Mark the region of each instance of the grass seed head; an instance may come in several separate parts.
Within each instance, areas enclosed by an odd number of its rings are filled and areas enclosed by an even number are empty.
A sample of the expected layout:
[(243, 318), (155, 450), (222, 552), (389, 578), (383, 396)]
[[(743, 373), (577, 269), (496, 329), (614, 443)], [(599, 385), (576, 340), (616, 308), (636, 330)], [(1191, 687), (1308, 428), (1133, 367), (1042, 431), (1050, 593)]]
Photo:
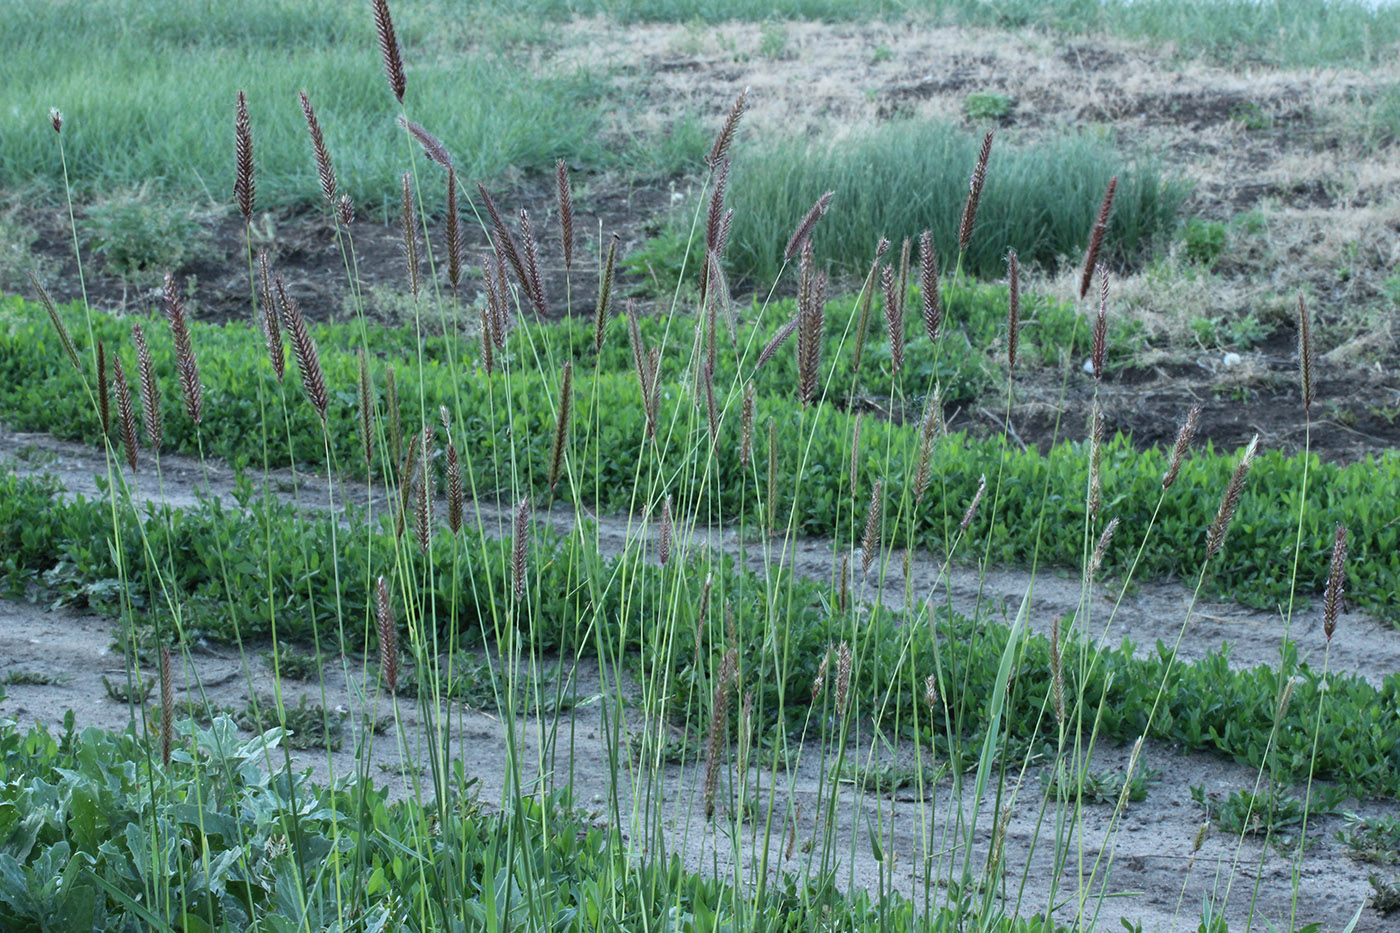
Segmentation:
[(1066, 715), (1061, 640), (1062, 616), (1057, 616), (1053, 619), (1049, 645), (1052, 682), (1052, 703), (1057, 725), (1063, 730)]
[(1088, 469), (1088, 485), (1086, 504), (1091, 521), (1097, 521), (1102, 504), (1102, 474), (1103, 418), (1097, 400), (1091, 406), (1089, 425), (1089, 439), (1090, 443)]
[[(507, 227), (492, 197), (482, 184), (478, 183), (477, 189), (492, 222), (496, 250), (509, 262), (523, 288), (526, 287), (528, 276), (514, 238)], [(499, 283), (504, 293), (505, 281), (503, 276)]]
[(38, 278), (34, 270), (30, 269), (26, 273), (53, 325), (65, 352), (69, 360), (75, 369), (81, 370), (81, 365), (71, 336), (50, 295)]
[(362, 347), (358, 353), (360, 433), (363, 459), (367, 470), (372, 466), (373, 432), (373, 393), (368, 370), (367, 357)]
[(426, 157), (449, 171), (453, 169), (453, 160), (450, 154), (440, 140), (422, 126), (401, 115), (397, 118), (399, 123), (420, 145)]
[(323, 196), (330, 205), (334, 206), (338, 188), (337, 180), (332, 161), (320, 126), (313, 107), (306, 92), (302, 89), (299, 93), (300, 102), (307, 124), (313, 150), (313, 155), (316, 165)]
[(1218, 554), (1226, 538), (1229, 528), (1239, 504), (1247, 476), (1257, 451), (1259, 437), (1256, 433), (1251, 440), (1235, 469), (1228, 484), (1215, 518), (1208, 531), (1206, 557), (1208, 559)]
[(137, 464), (138, 438), (134, 405), (129, 384), (126, 377), (120, 356), (114, 355), (112, 360), (114, 369), (114, 377), (119, 424), (127, 461), (131, 469), (135, 471)]
[(402, 244), (411, 293), (416, 303), (420, 292), (418, 233), (414, 207), (414, 200), (411, 172), (405, 172), (401, 178), (401, 236)]
[(354, 211), (353, 202), (349, 195), (342, 193), (337, 202), (337, 218), (343, 227), (347, 227), (351, 226), (354, 220)]
[(1193, 405), (1188, 412), (1186, 419), (1180, 427), (1173, 449), (1172, 455), (1168, 469), (1163, 477), (1162, 484), (1163, 491), (1169, 488), (1175, 483), (1193, 439), (1202, 410), (1201, 405)]
[(973, 232), (982, 192), (986, 178), (986, 172), (993, 139), (994, 131), (988, 131), (985, 136), (969, 183), (969, 191), (959, 228), (959, 254), (966, 254)]
[(880, 530), (882, 515), (882, 481), (877, 479), (873, 487), (862, 540), (862, 575), (867, 576), (881, 546), (881, 537)]
[(547, 310), (545, 293), (539, 270), (538, 248), (533, 234), (528, 211), (521, 207), (520, 216), (521, 241), (523, 253), (523, 261), (527, 277), (526, 292), (539, 315), (545, 315)]
[(1345, 568), (1347, 556), (1348, 534), (1346, 526), (1339, 523), (1336, 527), (1327, 585), (1324, 596), (1324, 613), (1323, 617), (1325, 638), (1329, 643), (1335, 631), (1337, 620), (1343, 607), (1343, 599), (1345, 587)]
[(377, 35), (387, 77), (392, 91), (397, 101), (402, 105), (406, 84), (406, 78), (387, 0), (373, 0), (373, 8)]
[(463, 244), (461, 232), (455, 169), (449, 169), (445, 201), (444, 233), (448, 267), (448, 279), (455, 295), (460, 290), (463, 254)]
[(849, 470), (849, 488), (854, 496), (859, 476), (860, 458), (860, 438), (864, 412), (857, 412), (853, 422)]
[(379, 576), (376, 583), (376, 616), (379, 650), (381, 682), (391, 695), (395, 694), (400, 668), (398, 644), (398, 629), (387, 585), (384, 576)]
[(162, 644), (160, 651), (159, 680), (161, 704), (161, 722), (160, 726), (161, 758), (163, 766), (169, 768), (173, 741), (173, 720), (175, 712), (173, 693), (173, 678), (170, 646)]
[(615, 233), (611, 238), (604, 266), (601, 271), (597, 303), (595, 314), (595, 353), (601, 353), (608, 321), (611, 315), (612, 296), (614, 280), (618, 237)]
[(904, 355), (904, 342), (903, 311), (900, 296), (900, 291), (894, 270), (889, 264), (882, 269), (882, 287), (884, 303), (884, 311), (890, 345), (892, 374), (897, 374), (902, 367)]
[(185, 308), (173, 275), (167, 272), (164, 278), (163, 291), (163, 309), (169, 325), (175, 349), (177, 378), (180, 385), (187, 414), (196, 426), (202, 422), (203, 395)]
[(1115, 517), (1108, 524), (1102, 533), (1090, 559), (1087, 569), (1087, 578), (1091, 580), (1095, 577), (1101, 567), (1108, 548), (1119, 524), (1119, 518)]
[(1079, 295), (1081, 299), (1087, 296), (1094, 272), (1099, 263), (1099, 257), (1111, 212), (1118, 179), (1114, 175), (1110, 180), (1091, 232), (1080, 284)]
[(288, 292), (280, 275), (274, 275), (274, 287), (282, 313), (283, 323), (290, 337), (294, 355), (297, 361), (305, 394), (316, 410), (324, 426), (329, 398), (316, 344), (294, 298)]
[(516, 603), (523, 603), (526, 593), (527, 555), (530, 512), (530, 504), (528, 498), (522, 498), (517, 505), (515, 510), (513, 531), (512, 570), (513, 595)]
[(1020, 326), (1020, 279), (1018, 255), (1012, 248), (1008, 253), (1009, 302), (1008, 313), (1008, 339), (1007, 348), (1009, 369), (1014, 369), (1017, 356)]
[(960, 525), (960, 531), (965, 534), (972, 523), (986, 491), (986, 477), (983, 473), (979, 479), (978, 487), (966, 510)]
[(56, 107), (50, 107), (49, 114), (52, 127), (56, 133), (61, 133), (63, 122), (63, 116), (60, 110)]
[(132, 330), (132, 341), (137, 351), (138, 365), (138, 374), (147, 442), (154, 453), (159, 454), (163, 439), (163, 421), (160, 403), (160, 398), (151, 355), (143, 330), (139, 324), (134, 324)]
[(556, 181), (562, 251), (566, 272), (571, 269), (573, 255), (574, 235), (574, 224), (573, 205), (567, 164), (563, 158), (556, 161)]
[(1315, 359), (1315, 349), (1312, 338), (1310, 316), (1303, 296), (1300, 291), (1297, 301), (1298, 318), (1299, 322), (1298, 343), (1300, 378), (1303, 403), (1306, 411), (1310, 411), (1314, 396), (1314, 387), (1313, 374)]
[(944, 314), (944, 309), (940, 291), (938, 271), (938, 261), (930, 230), (925, 230), (920, 239), (920, 253), (922, 308), (925, 330), (932, 344), (936, 344), (941, 331)]
[(664, 499), (658, 535), (658, 561), (661, 567), (665, 567), (671, 556), (673, 532), (672, 497), (668, 494)]
[(790, 261), (799, 254), (804, 244), (810, 239), (813, 228), (827, 210), (834, 195), (834, 191), (829, 190), (823, 193), (799, 222), (789, 240), (784, 253), (784, 261)]
[(251, 224), (254, 207), (255, 193), (253, 150), (250, 121), (245, 92), (239, 89), (236, 100), (235, 129), (235, 177), (234, 192), (236, 202), (246, 224)]
[(706, 160), (708, 166), (713, 170), (727, 160), (729, 151), (733, 141), (737, 127), (746, 108), (746, 100), (749, 89), (747, 85), (740, 93), (731, 107)]
[(272, 291), (269, 259), (266, 250), (260, 250), (259, 255), (259, 279), (260, 299), (263, 313), (260, 324), (266, 340), (269, 358), (278, 382), (283, 382), (285, 371), (285, 353), (279, 321), (280, 313)]
[(1093, 331), (1091, 355), (1093, 374), (1096, 381), (1101, 381), (1104, 369), (1106, 353), (1107, 323), (1107, 305), (1109, 289), (1108, 271), (1101, 263), (1097, 268), (1100, 280), (1100, 301)]
[(844, 641), (839, 645), (838, 654), (836, 690), (836, 703), (838, 715), (844, 715), (847, 707), (852, 673), (852, 656), (848, 644)]
[(749, 381), (745, 386), (741, 412), (741, 428), (740, 463), (745, 465), (749, 463), (752, 453), (753, 427), (755, 395), (756, 390), (753, 382)]

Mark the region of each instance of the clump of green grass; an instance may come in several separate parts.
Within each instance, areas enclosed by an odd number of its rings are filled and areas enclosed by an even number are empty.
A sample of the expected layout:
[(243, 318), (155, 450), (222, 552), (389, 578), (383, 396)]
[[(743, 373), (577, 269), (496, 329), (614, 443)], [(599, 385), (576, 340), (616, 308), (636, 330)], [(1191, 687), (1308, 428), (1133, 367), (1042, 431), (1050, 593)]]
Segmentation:
[[(757, 147), (736, 157), (731, 177), (732, 200), (745, 206), (735, 217), (729, 254), (736, 273), (770, 283), (781, 268), (781, 249), (798, 220), (825, 190), (835, 190), (835, 198), (819, 232), (823, 256), (844, 274), (862, 274), (881, 235), (895, 241), (931, 228), (941, 260), (949, 269), (958, 260), (957, 226), (982, 137), (952, 126), (921, 121), (902, 121), (835, 142), (783, 143)], [(963, 271), (989, 279), (1004, 278), (1007, 248), (1015, 248), (1022, 262), (1053, 266), (1064, 260), (1080, 262), (1107, 182), (1116, 174), (1119, 181), (1103, 260), (1116, 264), (1139, 259), (1156, 239), (1174, 229), (1176, 213), (1188, 192), (1185, 182), (1165, 177), (1153, 163), (1129, 161), (1090, 136), (1076, 133), (1032, 148), (999, 139), (994, 145), (973, 236), (962, 262)]]

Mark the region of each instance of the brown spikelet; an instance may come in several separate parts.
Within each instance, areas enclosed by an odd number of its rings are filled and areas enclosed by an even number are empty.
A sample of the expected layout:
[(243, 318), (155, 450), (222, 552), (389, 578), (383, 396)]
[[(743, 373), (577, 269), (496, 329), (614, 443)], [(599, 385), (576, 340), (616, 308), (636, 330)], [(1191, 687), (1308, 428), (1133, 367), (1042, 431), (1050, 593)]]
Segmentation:
[(928, 397), (920, 424), (918, 450), (913, 490), (916, 504), (921, 502), (931, 479), (931, 466), (934, 441), (941, 432), (942, 420), (942, 404), (939, 391), (936, 386)]
[(338, 189), (337, 180), (331, 158), (325, 143), (323, 134), (314, 110), (306, 92), (303, 90), (299, 92), (300, 103), (307, 123), (319, 179), (323, 196), (330, 205), (334, 206)]
[(843, 553), (841, 561), (837, 586), (836, 602), (838, 613), (845, 614), (850, 605), (850, 553)]
[(556, 163), (556, 182), (562, 250), (566, 273), (571, 269), (574, 243), (573, 206), (568, 170), (565, 160), (561, 158)]
[(848, 698), (852, 672), (852, 657), (848, 644), (843, 641), (838, 648), (836, 690), (837, 715), (844, 715)]
[(741, 441), (739, 453), (740, 462), (746, 469), (752, 453), (752, 443), (755, 395), (755, 386), (751, 380), (745, 386), (741, 412)]
[[(510, 264), (523, 288), (527, 288), (528, 276), (514, 238), (507, 227), (491, 196), (485, 187), (478, 182), (477, 189), (492, 222), (496, 249)], [(506, 281), (502, 278), (499, 284), (504, 295)]]
[(1081, 299), (1087, 296), (1094, 272), (1099, 263), (1099, 256), (1110, 216), (1118, 179), (1116, 175), (1110, 179), (1096, 219), (1092, 228), (1081, 279), (1079, 294)]
[(1103, 563), (1108, 548), (1119, 524), (1119, 520), (1116, 516), (1108, 524), (1101, 535), (1088, 564), (1086, 576), (1091, 580), (1096, 576)]
[(810, 239), (813, 228), (827, 210), (835, 192), (830, 190), (823, 193), (799, 222), (789, 240), (784, 255), (784, 260), (789, 261), (798, 255), (804, 244)]
[(52, 127), (56, 133), (61, 133), (63, 122), (63, 116), (60, 110), (56, 107), (50, 107), (49, 113)]
[(901, 321), (907, 307), (907, 294), (910, 275), (911, 253), (911, 238), (905, 237), (902, 242), (900, 258), (896, 275), (897, 297), (897, 304)]
[(645, 395), (649, 381), (647, 376), (648, 356), (644, 340), (640, 332), (640, 328), (635, 301), (629, 298), (625, 307), (625, 316), (628, 330), (629, 346), (631, 350), (635, 371), (639, 378), (641, 389)]
[(162, 644), (160, 651), (159, 682), (161, 709), (160, 738), (162, 766), (169, 768), (173, 741), (173, 720), (175, 713), (175, 707), (173, 693), (173, 676), (170, 646)]
[(1174, 445), (1170, 464), (1162, 480), (1162, 486), (1164, 490), (1172, 486), (1178, 477), (1180, 470), (1195, 434), (1197, 423), (1202, 412), (1202, 407), (1194, 404), (1188, 412), (1186, 420), (1180, 428)]
[(411, 293), (416, 302), (420, 292), (418, 231), (415, 215), (411, 173), (405, 172), (401, 178), (401, 241)]
[(235, 122), (235, 177), (234, 192), (236, 202), (246, 224), (251, 224), (254, 207), (255, 191), (253, 151), (250, 120), (245, 92), (241, 90), (237, 92)]
[(294, 298), (287, 291), (279, 274), (274, 279), (274, 287), (283, 319), (300, 372), (305, 393), (324, 425), (329, 401), (327, 390), (316, 344)]
[(729, 150), (732, 144), (738, 124), (746, 107), (746, 100), (749, 88), (745, 87), (738, 96), (727, 115), (719, 133), (706, 160), (708, 166), (713, 170), (727, 159)]
[(673, 528), (672, 497), (668, 494), (664, 500), (658, 534), (658, 563), (663, 567), (668, 563), (672, 548)]
[(938, 275), (938, 262), (933, 243), (931, 231), (925, 230), (921, 236), (920, 244), (922, 314), (926, 332), (931, 343), (936, 343), (940, 334), (944, 313)]
[(970, 178), (969, 191), (959, 228), (959, 254), (966, 254), (973, 232), (981, 196), (986, 177), (986, 172), (993, 139), (993, 131), (988, 131), (981, 146), (975, 167)]
[(1310, 411), (1314, 396), (1313, 370), (1315, 359), (1315, 350), (1312, 339), (1310, 317), (1304, 298), (1300, 291), (1297, 301), (1299, 327), (1298, 340), (1299, 363), (1302, 397), (1305, 410)]
[(713, 818), (715, 807), (721, 761), (727, 743), (730, 697), (737, 680), (738, 664), (737, 649), (731, 648), (726, 651), (716, 675), (706, 745), (706, 770), (703, 785), (703, 796), (706, 819)]
[(539, 268), (538, 251), (527, 210), (521, 207), (520, 214), (521, 244), (523, 252), (522, 258), (527, 275), (526, 292), (539, 315), (546, 315), (546, 300)]
[(813, 399), (817, 389), (822, 337), (826, 277), (824, 273), (815, 271), (811, 243), (807, 240), (802, 249), (801, 270), (800, 274), (797, 336), (798, 392), (800, 402), (805, 408)]
[(882, 269), (882, 280), (884, 303), (884, 310), (891, 351), (891, 372), (896, 375), (902, 367), (904, 356), (904, 330), (899, 288), (895, 278), (895, 273), (891, 266), (887, 265)]
[(1020, 280), (1018, 254), (1012, 248), (1007, 255), (1009, 288), (1008, 323), (1008, 339), (1007, 348), (1009, 369), (1014, 369), (1018, 350), (1020, 323)]
[(455, 295), (459, 292), (461, 281), (463, 250), (455, 170), (449, 167), (445, 202), (444, 234), (448, 268), (448, 279)]
[(261, 327), (265, 336), (270, 361), (279, 384), (283, 381), (285, 372), (285, 352), (279, 320), (280, 313), (272, 291), (268, 256), (264, 249), (259, 254), (259, 275), (260, 297), (262, 306)]
[(398, 642), (398, 629), (387, 585), (383, 576), (378, 576), (376, 583), (376, 614), (380, 667), (380, 681), (391, 696), (396, 693), (400, 664)]
[(1100, 302), (1093, 330), (1091, 357), (1093, 374), (1096, 381), (1101, 381), (1104, 368), (1106, 352), (1107, 318), (1107, 305), (1109, 286), (1107, 269), (1101, 264), (1098, 269), (1100, 280)]
[(341, 194), (337, 202), (337, 218), (342, 226), (348, 227), (352, 225), (354, 220), (354, 211), (353, 202), (348, 194)]
[(430, 551), (432, 536), (432, 504), (434, 496), (434, 479), (431, 462), (433, 443), (433, 429), (431, 425), (425, 425), (422, 436), (423, 452), (419, 459), (419, 464), (415, 484), (415, 500), (414, 505), (415, 533), (421, 552), (425, 554)]
[(107, 371), (105, 344), (99, 340), (97, 346), (97, 386), (99, 415), (103, 438), (110, 436), (110, 420), (109, 377)]
[(400, 115), (397, 122), (420, 144), (426, 157), (449, 171), (454, 167), (452, 157), (440, 140), (422, 126)]
[(927, 709), (931, 712), (935, 711), (939, 704), (939, 695), (937, 687), (937, 675), (931, 674), (926, 677), (924, 687), (924, 699)]
[(151, 356), (144, 333), (139, 324), (134, 324), (132, 330), (132, 340), (137, 351), (138, 365), (138, 376), (146, 436), (149, 446), (155, 454), (159, 454), (163, 439), (163, 421), (158, 390)]
[(1088, 467), (1088, 484), (1086, 505), (1090, 520), (1096, 522), (1102, 505), (1102, 474), (1103, 416), (1096, 400), (1091, 408), (1088, 430), (1090, 443)]
[(1061, 639), (1062, 616), (1056, 615), (1052, 622), (1049, 644), (1052, 681), (1053, 709), (1057, 725), (1063, 730), (1066, 712)]
[(386, 392), (385, 405), (388, 414), (389, 426), (390, 455), (394, 464), (400, 463), (403, 458), (402, 430), (399, 400), (394, 369), (390, 366), (386, 372)]
[(172, 274), (167, 272), (164, 279), (163, 298), (163, 307), (170, 329), (175, 348), (177, 377), (187, 413), (193, 423), (197, 426), (201, 423), (203, 402), (202, 387), (188, 326), (188, 320), (182, 300)]
[(834, 650), (834, 646), (829, 646), (820, 663), (812, 685), (811, 700), (813, 704), (823, 691), (829, 670), (830, 662)]
[(1218, 554), (1226, 538), (1229, 528), (1239, 504), (1247, 476), (1257, 451), (1259, 437), (1257, 433), (1251, 440), (1236, 467), (1229, 482), (1216, 515), (1208, 531), (1206, 554), (1207, 559)]
[(1329, 643), (1335, 631), (1337, 620), (1342, 610), (1345, 585), (1345, 567), (1347, 558), (1348, 534), (1346, 526), (1339, 523), (1336, 527), (1328, 578), (1324, 595), (1324, 604), (1323, 625), (1325, 638)]
[[(715, 172), (707, 212), (705, 231), (705, 253), (715, 251), (718, 247), (725, 213), (724, 202), (726, 194), (728, 173), (730, 164), (728, 160), (720, 164)], [(707, 276), (702, 278), (702, 301), (704, 297), (704, 287)]]
[(373, 435), (373, 392), (369, 374), (366, 353), (362, 347), (358, 353), (358, 385), (361, 441), (363, 460), (368, 471), (372, 463)]
[(113, 355), (113, 361), (117, 408), (123, 444), (126, 452), (126, 458), (131, 469), (135, 470), (137, 465), (138, 438), (135, 411), (131, 392), (120, 357)]
[(764, 347), (760, 353), (755, 366), (755, 372), (760, 369), (766, 364), (797, 330), (800, 323), (800, 317), (794, 317), (777, 330), (774, 335)]
[(562, 372), (559, 402), (548, 476), (551, 491), (556, 487), (561, 471), (567, 447), (573, 401), (573, 361), (569, 360), (564, 363)]
[(608, 321), (611, 314), (611, 308), (618, 237), (615, 233), (611, 238), (604, 266), (601, 271), (595, 319), (595, 353), (600, 353), (602, 348)]
[(27, 271), (27, 275), (54, 327), (65, 353), (75, 369), (82, 369), (71, 337), (48, 292), (39, 280), (33, 269)]
[(854, 496), (859, 476), (860, 456), (860, 438), (864, 412), (857, 412), (853, 423), (849, 470), (849, 488)]
[(463, 523), (465, 500), (463, 479), (459, 455), (451, 434), (451, 426), (448, 410), (444, 404), (439, 411), (446, 441), (446, 459), (445, 474), (448, 496), (448, 525), (454, 535), (460, 532)]
[(388, 81), (397, 101), (402, 105), (406, 84), (406, 77), (388, 5), (387, 0), (373, 0), (373, 9), (378, 39)]
[(518, 604), (524, 600), (526, 593), (527, 557), (530, 510), (529, 500), (523, 497), (517, 504), (514, 515), (512, 552), (512, 592), (515, 600)]
[(960, 524), (960, 531), (965, 534), (973, 521), (977, 511), (984, 497), (986, 489), (986, 477), (983, 473), (979, 479), (978, 487), (967, 508)]
[(866, 343), (875, 290), (880, 268), (880, 258), (888, 247), (888, 240), (882, 237), (877, 247), (877, 252), (865, 279), (858, 305), (852, 361), (852, 376), (858, 379), (860, 365)]
[(880, 529), (882, 517), (882, 481), (877, 479), (874, 484), (867, 513), (862, 541), (862, 576), (867, 576), (881, 547)]

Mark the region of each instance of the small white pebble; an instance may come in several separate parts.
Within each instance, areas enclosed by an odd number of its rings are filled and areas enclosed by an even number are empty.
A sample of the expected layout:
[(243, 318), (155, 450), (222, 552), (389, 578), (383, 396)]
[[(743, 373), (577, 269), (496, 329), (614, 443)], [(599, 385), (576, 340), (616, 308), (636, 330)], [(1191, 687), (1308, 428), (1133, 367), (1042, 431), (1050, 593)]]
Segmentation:
[(1092, 358), (1087, 358), (1083, 365), (1083, 370), (1086, 374), (1093, 375), (1094, 371), (1094, 367)]
[(1222, 365), (1226, 368), (1233, 368), (1239, 366), (1242, 362), (1242, 358), (1240, 354), (1233, 352), (1227, 352), (1222, 359)]

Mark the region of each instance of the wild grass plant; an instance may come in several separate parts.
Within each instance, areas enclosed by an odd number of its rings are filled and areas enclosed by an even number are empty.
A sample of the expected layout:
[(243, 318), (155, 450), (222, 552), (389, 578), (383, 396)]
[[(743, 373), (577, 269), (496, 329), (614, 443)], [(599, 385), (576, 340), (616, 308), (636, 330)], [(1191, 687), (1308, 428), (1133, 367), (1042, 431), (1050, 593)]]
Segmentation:
[[(847, 306), (827, 301), (826, 243), (844, 207), (813, 197), (770, 242), (796, 280), (796, 306), (760, 302), (748, 327), (733, 318), (725, 257), (740, 244), (740, 99), (710, 149), (707, 195), (683, 259), (702, 281), (697, 301), (675, 299), (644, 325), (615, 292), (617, 242), (597, 243), (596, 271), (576, 244), (567, 168), (554, 218), (506, 213), (419, 119), (432, 112), (403, 61), (388, 2), (374, 3), (379, 52), (403, 133), (399, 185), (406, 277), (417, 315), (402, 356), (363, 317), (319, 340), (276, 272), (249, 255), (249, 297), (258, 353), (205, 351), (168, 277), (162, 316), (128, 336), (84, 304), (78, 327), (42, 295), (59, 348), (36, 356), (72, 380), (108, 464), (100, 502), (57, 502), (52, 488), (6, 477), (7, 575), (16, 576), (61, 546), (77, 559), (51, 586), (88, 587), (98, 571), (118, 586), (88, 593), (120, 618), (132, 698), (153, 675), (160, 708), (133, 700), (127, 735), (0, 731), (7, 783), (11, 813), (39, 812), (17, 854), (0, 853), (0, 917), (12, 927), (207, 929), (850, 929), (1035, 931), (1116, 926), (1114, 827), (1146, 774), (1142, 743), (1163, 734), (1229, 745), (1270, 781), (1338, 775), (1357, 791), (1395, 793), (1377, 687), (1301, 667), (1286, 643), (1280, 671), (1234, 672), (1222, 656), (1188, 666), (1170, 644), (1146, 661), (1092, 639), (1093, 591), (1111, 547), (1125, 548), (1113, 612), (1171, 514), (1194, 515), (1196, 593), (1219, 573), (1258, 453), (1255, 445), (1229, 460), (1214, 510), (1169, 506), (1191, 469), (1191, 421), (1138, 495), (1148, 520), (1120, 525), (1109, 489), (1120, 463), (1102, 432), (1099, 402), (1075, 455), (1072, 506), (1000, 436), (958, 473), (941, 417), (947, 346), (997, 219), (999, 174), (988, 136), (958, 182), (951, 226), (891, 245), (867, 235), (864, 288)], [(946, 584), (889, 609), (880, 599), (897, 563), (923, 550), (942, 566), (989, 567), (1010, 537), (1034, 576), (1067, 534), (1083, 580), (1078, 612), (1033, 636), (1034, 583), (1004, 624), (956, 614)], [(179, 718), (172, 691), (201, 632), (283, 665), (290, 640), (314, 647), (322, 712), (334, 681), (355, 705), (344, 723), (275, 691), (243, 716), (269, 729), (249, 741), (192, 680), (204, 716)], [(250, 468), (237, 503), (162, 508), (166, 437), (180, 437), (208, 471), (215, 442)], [(1065, 343), (1086, 339), (1096, 381), (1106, 375), (1113, 294), (1099, 252), (1119, 249), (1109, 208), (1084, 221), (1086, 302)], [(304, 107), (323, 207), (343, 252), (352, 307), (361, 307), (353, 205), (341, 198), (331, 118)], [(504, 753), (488, 766), (499, 795), (485, 800), (472, 789), (482, 763), (462, 760), (462, 678), (488, 681)], [(236, 94), (233, 203), (250, 225), (260, 200), (258, 99)], [(1107, 786), (1089, 769), (1096, 744), (1134, 741), (1105, 834), (1091, 855), (1083, 837), (1085, 806)], [(880, 369), (886, 409), (924, 412), (919, 423), (898, 427), (841, 411), (865, 368)], [(997, 374), (1012, 405), (1024, 309), (1014, 256)], [(479, 306), (467, 302), (461, 216), (475, 216), (492, 237)], [(1288, 517), (1292, 596), (1315, 554), (1303, 544), (1310, 506), (1305, 482)], [(920, 831), (913, 851), (896, 851), (888, 794), (913, 785)], [(580, 747), (596, 740), (605, 791), (590, 824), (581, 815)], [(544, 291), (538, 230), (557, 223), (566, 273), (564, 295)], [(1253, 715), (1203, 723), (1202, 694), (1250, 689)], [(317, 476), (325, 489), (278, 501), (265, 481), (275, 463)], [(288, 742), (321, 732), (325, 785), (297, 776)], [(831, 576), (807, 579), (792, 554), (813, 533), (832, 542)], [(392, 803), (369, 766), (382, 743), (394, 744), (405, 799)], [(1048, 869), (1010, 847), (1007, 828), (1017, 810), (1036, 813), (1034, 845)], [(1347, 536), (1336, 531), (1326, 605), (1340, 606)], [(1348, 743), (1368, 702), (1378, 762)], [(1295, 905), (1312, 791), (1305, 790), (1293, 863)], [(1206, 910), (1255, 920), (1228, 887)], [(591, 317), (591, 334), (538, 321), (560, 314)], [(857, 848), (873, 855), (872, 890), (856, 884)], [(716, 528), (736, 537), (741, 561), (706, 543)], [(815, 791), (796, 804), (803, 763), (817, 762)], [(913, 755), (907, 772), (880, 763), (891, 747)], [(426, 205), (446, 203), (444, 234), (425, 222)], [(1026, 893), (1031, 871), (1050, 871), (1049, 885)], [(1310, 398), (1311, 347), (1304, 338), (1304, 396)], [(333, 740), (355, 749), (351, 765), (333, 755)]]

